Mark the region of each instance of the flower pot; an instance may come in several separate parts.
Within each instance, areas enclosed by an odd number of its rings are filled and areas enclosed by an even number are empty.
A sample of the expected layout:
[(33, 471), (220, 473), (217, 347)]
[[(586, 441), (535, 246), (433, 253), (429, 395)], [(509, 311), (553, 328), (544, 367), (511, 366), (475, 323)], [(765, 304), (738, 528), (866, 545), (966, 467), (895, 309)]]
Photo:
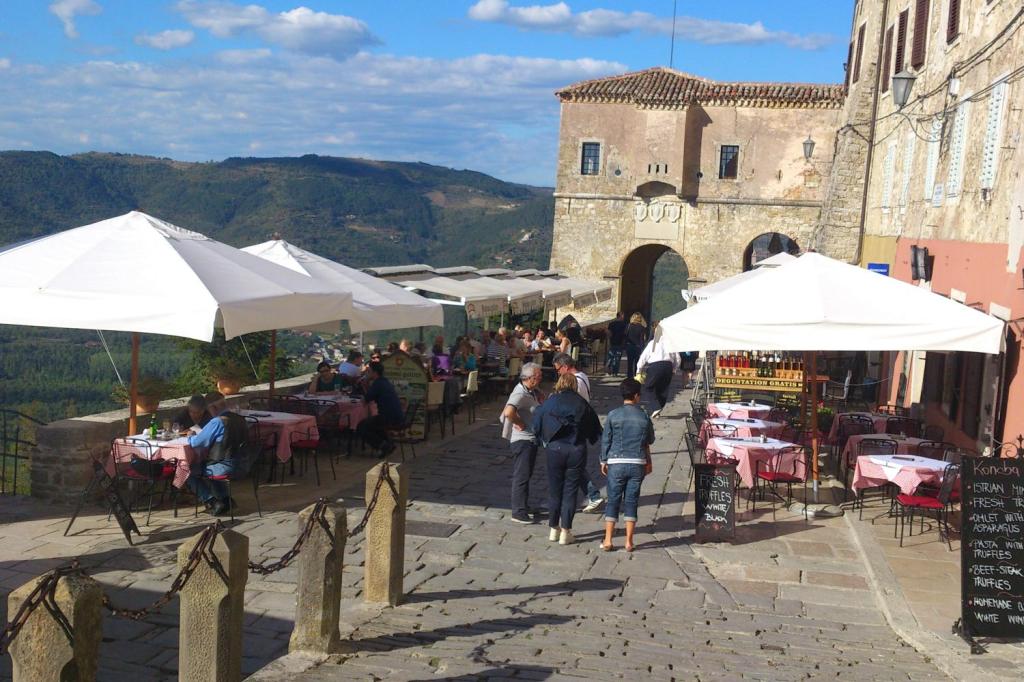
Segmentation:
[(138, 413), (150, 413), (154, 412), (158, 409), (160, 401), (160, 396), (156, 395), (149, 395), (139, 394), (136, 398), (136, 408)]
[(219, 392), (225, 396), (238, 394), (241, 388), (241, 380), (233, 379), (223, 378), (225, 379), (218, 379), (216, 385)]

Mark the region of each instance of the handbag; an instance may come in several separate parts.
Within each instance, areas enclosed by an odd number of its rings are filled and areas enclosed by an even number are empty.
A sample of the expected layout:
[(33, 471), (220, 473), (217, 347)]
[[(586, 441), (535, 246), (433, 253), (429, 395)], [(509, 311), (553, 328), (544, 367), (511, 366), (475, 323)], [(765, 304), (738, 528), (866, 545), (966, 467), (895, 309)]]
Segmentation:
[(143, 477), (153, 479), (158, 478), (163, 475), (165, 468), (173, 468), (177, 463), (173, 460), (154, 459), (150, 460), (136, 455), (132, 455), (129, 464), (133, 471)]

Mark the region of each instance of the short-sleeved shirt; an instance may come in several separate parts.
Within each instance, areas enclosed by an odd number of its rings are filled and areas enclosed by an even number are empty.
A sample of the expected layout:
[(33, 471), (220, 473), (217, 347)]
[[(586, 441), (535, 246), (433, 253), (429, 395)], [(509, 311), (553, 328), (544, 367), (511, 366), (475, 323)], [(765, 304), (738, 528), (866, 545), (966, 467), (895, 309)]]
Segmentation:
[(591, 402), (590, 378), (584, 373), (578, 370), (574, 373), (577, 380), (577, 393), (580, 395), (589, 403)]
[(509, 439), (511, 442), (524, 441), (536, 442), (536, 435), (530, 430), (530, 426), (533, 411), (539, 404), (536, 391), (530, 392), (521, 382), (516, 385), (506, 402), (506, 406), (510, 405), (516, 408), (520, 418), (524, 422), (526, 427), (522, 430), (511, 428)]
[(338, 373), (341, 375), (353, 378), (359, 378), (362, 369), (357, 365), (351, 362), (345, 361), (338, 366)]

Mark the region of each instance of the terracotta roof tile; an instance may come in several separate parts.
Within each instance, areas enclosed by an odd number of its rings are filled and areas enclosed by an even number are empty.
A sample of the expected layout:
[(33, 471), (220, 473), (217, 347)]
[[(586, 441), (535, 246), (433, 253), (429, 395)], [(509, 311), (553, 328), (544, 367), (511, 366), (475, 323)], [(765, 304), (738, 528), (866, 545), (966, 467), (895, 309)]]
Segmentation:
[(778, 106), (804, 108), (837, 108), (842, 105), (845, 95), (844, 85), (836, 84), (769, 83), (718, 82), (663, 67), (656, 67), (647, 70), (580, 82), (557, 91), (556, 95), (564, 102), (624, 102), (652, 108), (674, 108), (694, 104), (739, 104), (749, 106)]

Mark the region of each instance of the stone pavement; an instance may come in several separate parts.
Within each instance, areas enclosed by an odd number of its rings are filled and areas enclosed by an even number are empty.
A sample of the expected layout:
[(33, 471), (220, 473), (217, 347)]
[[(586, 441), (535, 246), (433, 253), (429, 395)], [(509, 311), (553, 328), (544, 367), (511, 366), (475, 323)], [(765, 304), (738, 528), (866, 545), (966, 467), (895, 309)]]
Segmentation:
[[(859, 541), (844, 519), (811, 520), (779, 510), (775, 522), (767, 508), (741, 514), (736, 543), (692, 545), (692, 504), (688, 500), (689, 460), (680, 446), (688, 395), (680, 394), (656, 423), (655, 472), (644, 483), (636, 553), (599, 551), (602, 516), (580, 515), (574, 524), (579, 543), (568, 547), (547, 543), (546, 525), (522, 526), (508, 521), (509, 456), (493, 419), (481, 419), (473, 430), (457, 419), (459, 434), (422, 449), (411, 470), (404, 604), (392, 609), (361, 604), (362, 541), (356, 537), (346, 548), (342, 634), (345, 651), (322, 662), (288, 656), (260, 674), (260, 680), (610, 679), (641, 674), (653, 679), (800, 679), (844, 676), (859, 679), (962, 679), (955, 664), (940, 667), (893, 632), (878, 606), (875, 574), (861, 558)], [(138, 605), (155, 599), (174, 577), (174, 548), (203, 525), (187, 511), (176, 521), (167, 511), (156, 514), (146, 543), (131, 549), (99, 514), (78, 521), (70, 537), (62, 537), (67, 510), (43, 508), (32, 500), (0, 501), (0, 596), (48, 568), (77, 555), (119, 604)], [(340, 463), (337, 482), (316, 490), (308, 480), (260, 488), (265, 517), (245, 516), (235, 528), (250, 536), (254, 560), (279, 557), (295, 539), (295, 512), (320, 494), (347, 499), (350, 528), (361, 517), (363, 472), (375, 462), (357, 457)], [(175, 680), (177, 653), (176, 603), (142, 623), (105, 618), (100, 680)], [(245, 673), (253, 672), (284, 653), (294, 617), (294, 568), (263, 578), (251, 574), (246, 596)], [(595, 403), (602, 414), (618, 403), (615, 381), (594, 377)], [(534, 502), (546, 506), (542, 454), (533, 481)], [(299, 658), (298, 665), (321, 664), (305, 672), (285, 672)], [(243, 508), (252, 509), (244, 486), (236, 486)], [(0, 658), (0, 677), (9, 676), (9, 660)], [(497, 402), (479, 413), (494, 416)]]

